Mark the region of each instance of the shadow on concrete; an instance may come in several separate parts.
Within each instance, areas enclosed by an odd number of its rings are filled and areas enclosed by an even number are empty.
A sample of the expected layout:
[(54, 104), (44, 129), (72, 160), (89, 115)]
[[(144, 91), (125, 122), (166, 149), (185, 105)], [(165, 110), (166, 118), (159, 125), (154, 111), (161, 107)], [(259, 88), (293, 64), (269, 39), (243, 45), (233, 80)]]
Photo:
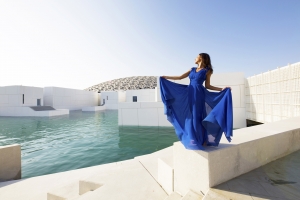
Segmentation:
[(225, 196), (232, 198), (232, 195), (238, 197), (233, 199), (241, 199), (237, 196), (242, 195), (247, 195), (252, 197), (252, 199), (300, 199), (300, 150), (289, 155), (271, 162), (265, 165), (233, 179), (212, 188), (219, 193)]

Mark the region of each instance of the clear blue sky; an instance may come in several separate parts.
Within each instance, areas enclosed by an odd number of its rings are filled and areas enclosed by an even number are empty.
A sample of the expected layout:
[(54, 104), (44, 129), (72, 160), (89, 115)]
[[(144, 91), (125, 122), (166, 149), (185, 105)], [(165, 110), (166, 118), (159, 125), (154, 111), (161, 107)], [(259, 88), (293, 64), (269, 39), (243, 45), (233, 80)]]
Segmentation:
[(300, 0), (246, 0), (240, 1), (226, 0), (179, 0), (107, 0), (99, 1), (12, 1), (0, 0), (0, 86), (13, 85), (25, 85), (41, 87), (54, 86), (81, 89), (112, 79), (131, 76), (164, 75), (180, 75), (194, 66), (194, 59), (198, 53), (205, 52), (210, 54), (215, 73), (238, 72), (244, 72), (246, 77), (300, 61)]

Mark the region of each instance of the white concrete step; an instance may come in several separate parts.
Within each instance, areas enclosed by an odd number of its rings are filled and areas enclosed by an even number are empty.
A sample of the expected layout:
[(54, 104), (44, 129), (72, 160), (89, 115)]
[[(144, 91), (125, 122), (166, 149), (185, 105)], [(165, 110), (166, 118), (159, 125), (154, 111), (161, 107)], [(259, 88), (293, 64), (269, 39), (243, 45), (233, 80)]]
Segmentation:
[(157, 182), (158, 180), (158, 158), (164, 158), (169, 157), (173, 159), (173, 146), (169, 146), (171, 147), (168, 147), (159, 151), (149, 154), (141, 156), (135, 157), (134, 159), (139, 161), (146, 169)]
[(68, 184), (64, 186), (57, 188), (53, 189), (47, 193), (47, 200), (73, 200), (78, 199), (88, 192), (91, 192), (99, 188), (104, 185), (101, 183), (85, 181), (76, 181), (76, 182)]
[(165, 158), (158, 158), (157, 161), (157, 172), (158, 176), (157, 181), (162, 187), (166, 192), (169, 196), (170, 195), (173, 193), (174, 189), (174, 170), (172, 164), (173, 158), (172, 157), (169, 157)]
[(170, 194), (173, 193), (174, 189), (174, 179), (173, 158), (173, 146), (171, 146), (156, 152), (147, 155), (135, 157), (135, 159), (139, 161), (146, 169), (151, 175), (162, 187), (168, 195), (172, 195)]
[(176, 192), (172, 192), (169, 196), (164, 199), (165, 200), (181, 200), (182, 198), (182, 196)]
[(77, 181), (66, 185), (65, 186), (53, 189), (47, 193), (47, 200), (70, 200), (75, 198), (79, 196), (78, 187), (79, 189), (79, 184)]
[(133, 200), (137, 199), (150, 200), (154, 199), (159, 200), (164, 200), (168, 195), (141, 164), (141, 163), (136, 160), (132, 160), (134, 161), (129, 163), (124, 163), (122, 168), (120, 168), (107, 176), (99, 176), (96, 174), (93, 176), (80, 180), (80, 190), (84, 192), (83, 186), (85, 182), (95, 183), (104, 185), (92, 192), (88, 192), (80, 197), (79, 200), (96, 200), (100, 199), (115, 200)]
[(181, 200), (201, 200), (203, 199), (203, 195), (198, 194), (190, 190), (191, 191), (189, 191), (183, 196)]

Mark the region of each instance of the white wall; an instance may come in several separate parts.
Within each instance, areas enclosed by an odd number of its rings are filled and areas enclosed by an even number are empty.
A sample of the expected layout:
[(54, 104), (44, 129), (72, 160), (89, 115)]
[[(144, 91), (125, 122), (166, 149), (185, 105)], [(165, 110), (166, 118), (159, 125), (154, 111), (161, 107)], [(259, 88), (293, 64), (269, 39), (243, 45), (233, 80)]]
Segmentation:
[[(43, 88), (24, 86), (18, 85), (20, 86), (10, 86), (0, 87), (0, 107), (7, 107), (32, 106), (36, 106), (37, 104), (37, 99), (41, 99), (41, 105), (43, 105)], [(23, 93), (24, 95), (24, 104), (23, 101)]]
[(300, 62), (280, 68), (257, 75), (250, 77), (246, 79), (245, 95), (246, 101), (246, 115), (247, 119), (248, 119), (264, 123), (277, 121), (288, 118), (300, 116)]
[(101, 93), (98, 93), (98, 106), (102, 104), (101, 97)]
[(155, 89), (142, 89), (138, 90), (127, 90), (126, 93), (126, 102), (133, 102), (133, 96), (137, 96), (137, 102), (155, 102)]
[[(8, 86), (0, 87), (0, 107), (22, 106), (36, 106), (37, 104), (37, 99), (41, 99), (41, 105), (43, 105), (43, 88), (33, 87), (19, 85), (16, 85), (12, 86)], [(23, 93), (24, 95), (24, 104), (23, 101)]]
[(126, 100), (126, 93), (128, 92), (124, 91), (118, 91), (118, 102), (125, 102)]
[(106, 109), (114, 109), (112, 110), (118, 109), (118, 99), (119, 99), (118, 95), (118, 91), (104, 91), (102, 92), (101, 93), (101, 101), (102, 103), (104, 98), (105, 100), (105, 105)]
[(98, 106), (98, 93), (90, 91), (80, 90), (67, 88), (53, 87), (45, 87), (44, 90), (44, 105), (47, 106), (51, 106), (57, 109), (80, 110), (84, 107), (93, 106)]
[[(43, 88), (34, 87), (28, 86), (23, 86), (19, 85), (21, 86), (10, 86), (0, 87), (0, 116), (36, 116), (38, 117), (47, 116), (51, 117), (52, 116), (69, 114), (69, 110), (62, 110), (40, 111), (35, 111), (32, 109), (28, 107), (32, 106), (37, 106), (37, 99), (41, 99), (41, 106), (43, 106), (43, 99), (44, 101), (43, 94)], [(23, 101), (23, 93), (24, 95), (24, 104)]]
[(162, 102), (121, 102), (120, 104), (119, 102), (118, 117), (118, 124), (121, 125), (125, 125), (146, 126), (172, 126), (169, 121), (167, 121), (166, 115), (164, 115), (164, 106)]

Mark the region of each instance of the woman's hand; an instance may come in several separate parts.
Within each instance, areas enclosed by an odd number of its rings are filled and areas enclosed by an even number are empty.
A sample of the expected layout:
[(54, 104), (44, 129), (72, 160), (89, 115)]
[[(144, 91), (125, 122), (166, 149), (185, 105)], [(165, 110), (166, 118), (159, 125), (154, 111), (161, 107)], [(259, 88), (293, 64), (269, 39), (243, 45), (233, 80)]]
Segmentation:
[(227, 88), (229, 88), (231, 91), (231, 87), (227, 87), (229, 86), (225, 87), (222, 89), (222, 91), (226, 89)]
[(167, 79), (167, 76), (161, 76), (161, 78)]

